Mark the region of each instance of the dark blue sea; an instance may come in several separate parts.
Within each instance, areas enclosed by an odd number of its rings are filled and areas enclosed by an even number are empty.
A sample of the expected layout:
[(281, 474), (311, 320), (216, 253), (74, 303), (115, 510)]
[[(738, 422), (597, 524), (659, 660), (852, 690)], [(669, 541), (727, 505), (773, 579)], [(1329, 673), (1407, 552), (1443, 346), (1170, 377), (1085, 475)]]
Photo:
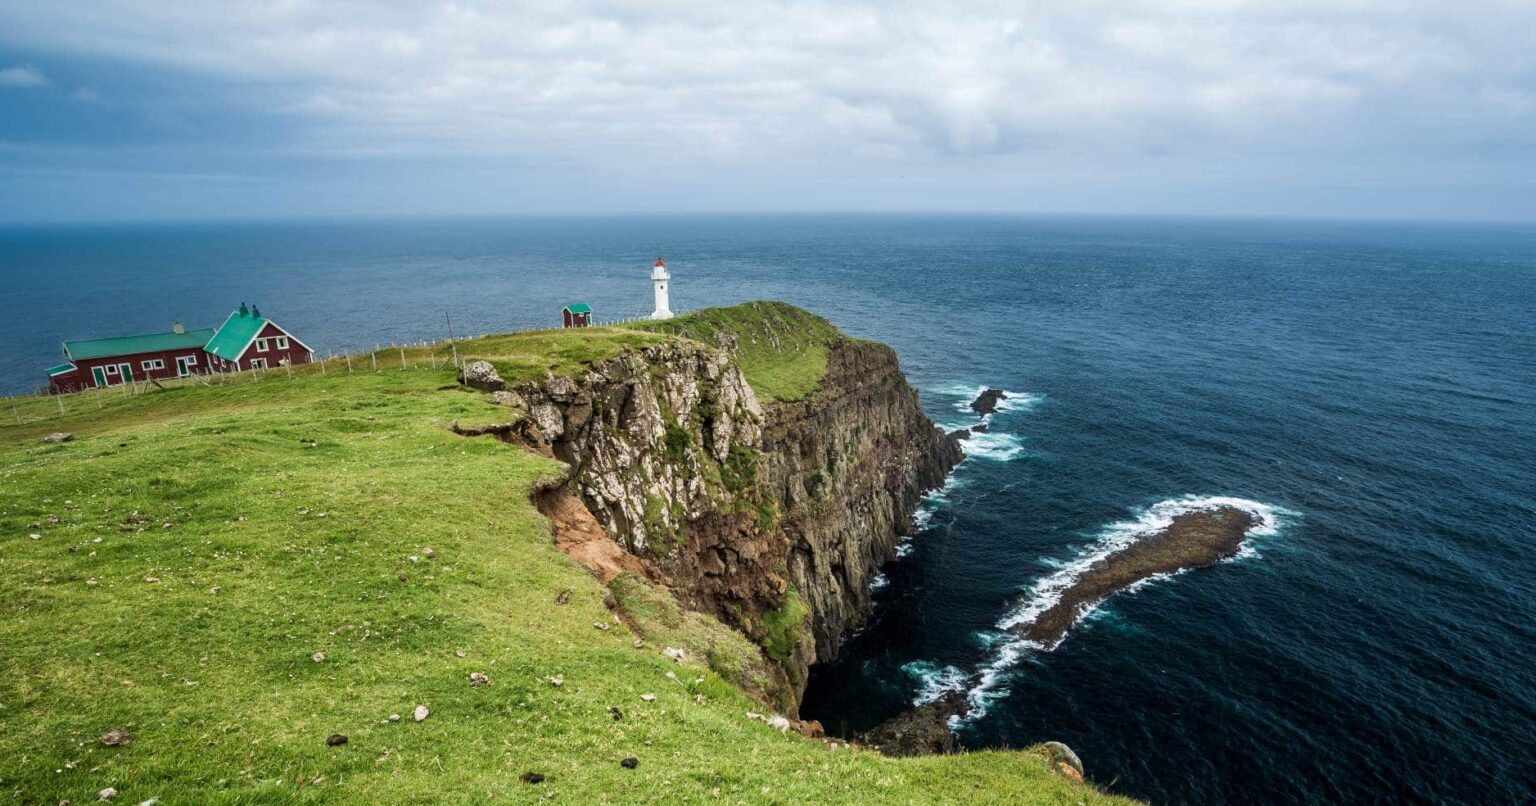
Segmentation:
[[(747, 216), (0, 229), (0, 386), (12, 394), (40, 387), (64, 340), (215, 323), (245, 300), (323, 352), (445, 336), (445, 313), (461, 335), (557, 323), (562, 304), (585, 300), (606, 320), (649, 311), (648, 265), (659, 248), (672, 266), (674, 308), (785, 298), (826, 316), (850, 333), (893, 344), (933, 418), (949, 427), (975, 422), (962, 407), (983, 384), (1014, 393), (945, 488), (924, 503), (919, 531), (884, 571), (877, 614), (833, 666), (816, 670), (804, 711), (836, 731), (858, 731), (951, 687), (980, 706), (956, 727), (968, 748), (1020, 746), (1054, 738), (1073, 746), (1101, 786), (1161, 803), (1512, 803), (1536, 801), (1536, 230), (1531, 227), (1104, 219)], [(1236, 502), (1266, 519), (1234, 562), (1155, 581), (1105, 601), (1050, 652), (1009, 642), (1000, 630), (1111, 543), (1216, 497)]]

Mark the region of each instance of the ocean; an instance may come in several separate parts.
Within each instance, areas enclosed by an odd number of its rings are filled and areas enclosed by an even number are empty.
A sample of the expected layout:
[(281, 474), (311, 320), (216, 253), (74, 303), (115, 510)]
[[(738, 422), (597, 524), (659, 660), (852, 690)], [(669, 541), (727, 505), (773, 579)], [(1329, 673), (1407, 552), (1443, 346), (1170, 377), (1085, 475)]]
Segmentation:
[[(1073, 747), (1100, 786), (1158, 803), (1533, 802), (1536, 788), (1536, 227), (1259, 221), (826, 215), (536, 219), (0, 228), (0, 390), (13, 395), (41, 387), (65, 340), (215, 324), (242, 302), (253, 303), (322, 353), (446, 336), (446, 316), (460, 335), (556, 324), (562, 304), (588, 301), (601, 321), (649, 312), (648, 266), (659, 251), (672, 269), (674, 309), (783, 298), (826, 316), (850, 334), (891, 343), (932, 418), (950, 429), (977, 421), (964, 406), (985, 385), (1011, 391), (946, 487), (926, 501), (901, 556), (882, 570), (877, 612), (832, 665), (815, 669), (803, 712), (840, 734), (862, 730), (947, 690), (964, 691), (975, 708), (955, 726), (966, 748), (1017, 747), (1055, 738)], [(1265, 520), (1232, 562), (1153, 581), (1103, 602), (1050, 651), (1010, 641), (1000, 627), (1037, 607), (1098, 552), (1214, 498), (1246, 507)]]

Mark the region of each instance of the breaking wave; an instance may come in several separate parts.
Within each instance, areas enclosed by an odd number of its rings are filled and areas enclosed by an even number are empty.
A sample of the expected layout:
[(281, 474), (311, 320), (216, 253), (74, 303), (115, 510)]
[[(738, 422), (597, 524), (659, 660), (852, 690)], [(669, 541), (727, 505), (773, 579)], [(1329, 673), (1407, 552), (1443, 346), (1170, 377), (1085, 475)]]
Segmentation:
[[(967, 414), (976, 415), (970, 405), (988, 386), (957, 382), (953, 382), (939, 385), (930, 389), (933, 394), (948, 398), (955, 398), (953, 405), (956, 410)], [(1043, 399), (1043, 395), (1007, 390), (1002, 390), (1006, 396), (997, 402), (995, 407), (999, 412), (1008, 411), (1025, 410), (1037, 404)]]
[[(985, 715), (989, 705), (1007, 695), (1006, 676), (1026, 654), (1055, 648), (1013, 635), (1010, 629), (1029, 624), (1060, 601), (1061, 596), (1094, 564), (1145, 537), (1167, 528), (1176, 517), (1198, 511), (1222, 507), (1240, 508), (1254, 517), (1257, 523), (1249, 529), (1239, 550), (1228, 562), (1258, 555), (1250, 538), (1276, 535), (1285, 518), (1296, 513), (1272, 505), (1235, 497), (1190, 495), (1180, 498), (1161, 501), (1140, 511), (1135, 518), (1106, 525), (1095, 541), (1067, 561), (1043, 559), (1042, 563), (1056, 569), (1034, 583), (1018, 605), (997, 623), (998, 632), (990, 635), (992, 642), (989, 659), (978, 669), (968, 696), (972, 709), (961, 721), (975, 720)], [(1166, 573), (1151, 576), (1137, 582), (1125, 592), (1135, 592), (1176, 574)], [(1097, 602), (1087, 606), (1080, 615), (1085, 615), (1098, 607)]]
[(960, 668), (948, 665), (942, 666), (932, 661), (920, 660), (902, 664), (901, 671), (916, 685), (916, 693), (912, 701), (912, 706), (921, 706), (938, 699), (947, 693), (965, 691), (970, 676)]
[(994, 431), (979, 433), (972, 433), (960, 439), (966, 456), (972, 458), (1004, 462), (1017, 458), (1025, 453), (1023, 438), (1013, 434)]

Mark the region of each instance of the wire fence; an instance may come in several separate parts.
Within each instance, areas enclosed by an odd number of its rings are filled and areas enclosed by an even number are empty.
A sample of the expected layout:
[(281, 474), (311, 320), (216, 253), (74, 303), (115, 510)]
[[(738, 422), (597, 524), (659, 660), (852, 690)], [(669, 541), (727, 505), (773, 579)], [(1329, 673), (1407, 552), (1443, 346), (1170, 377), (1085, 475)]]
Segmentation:
[[(0, 426), (23, 426), (104, 408), (111, 402), (154, 392), (187, 387), (219, 387), (339, 373), (402, 371), (414, 369), (440, 370), (449, 367), (461, 368), (465, 358), (459, 348), (465, 344), (488, 338), (542, 332), (558, 332), (567, 328), (531, 327), (469, 336), (454, 336), (438, 341), (416, 341), (375, 345), (370, 349), (315, 352), (308, 363), (232, 371), (219, 371), (168, 378), (133, 380), (112, 385), (56, 394), (42, 393), (0, 398)], [(651, 321), (649, 317), (638, 316), (618, 319), (592, 322), (589, 327), (620, 327)]]

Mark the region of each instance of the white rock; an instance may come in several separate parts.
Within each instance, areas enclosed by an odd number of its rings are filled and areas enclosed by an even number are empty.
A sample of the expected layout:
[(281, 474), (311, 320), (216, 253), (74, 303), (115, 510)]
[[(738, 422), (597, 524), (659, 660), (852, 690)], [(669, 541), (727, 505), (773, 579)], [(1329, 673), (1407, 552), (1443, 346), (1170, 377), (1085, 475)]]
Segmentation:
[(117, 797), (118, 791), (114, 788), (108, 787), (101, 790), (98, 794), (98, 801), (107, 801)]
[(550, 677), (549, 682), (552, 686), (557, 687), (563, 686), (563, 678), (557, 677)]
[(675, 661), (680, 662), (686, 659), (688, 654), (687, 649), (676, 647), (666, 647), (663, 652), (665, 656)]
[(428, 717), (430, 712), (427, 707), (423, 705), (418, 705), (413, 712), (413, 719), (417, 722), (422, 722)]
[(788, 719), (782, 716), (776, 715), (768, 720), (768, 726), (786, 733), (790, 727), (790, 723)]
[(640, 699), (646, 702), (654, 702), (657, 698), (655, 694), (651, 693), (645, 693), (640, 695)]
[(489, 684), (490, 680), (488, 676), (481, 672), (472, 672), (469, 676), (469, 680), (472, 686), (480, 686)]
[(387, 718), (389, 722), (394, 723), (399, 722), (402, 716), (396, 713), (392, 713)]
[(326, 660), (326, 655), (322, 652), (317, 651), (311, 656), (311, 660), (316, 663), (320, 663)]

